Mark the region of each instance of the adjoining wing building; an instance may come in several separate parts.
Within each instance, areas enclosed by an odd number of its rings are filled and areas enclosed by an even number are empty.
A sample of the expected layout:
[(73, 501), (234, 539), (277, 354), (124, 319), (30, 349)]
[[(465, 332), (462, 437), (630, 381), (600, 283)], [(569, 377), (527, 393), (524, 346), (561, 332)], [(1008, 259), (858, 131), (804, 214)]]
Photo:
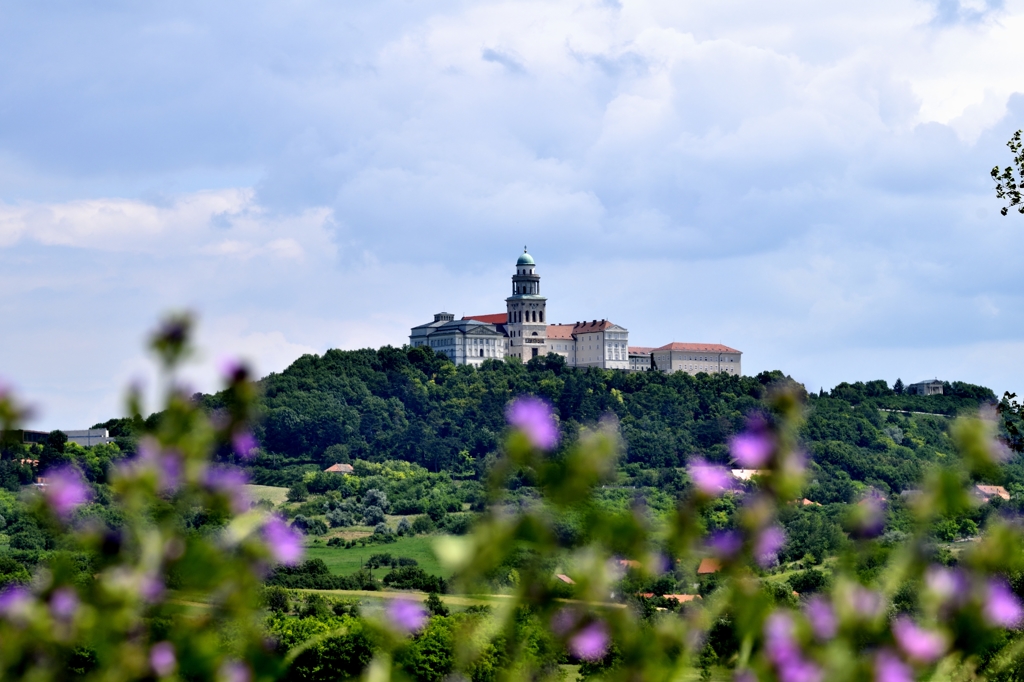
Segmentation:
[(524, 362), (552, 353), (562, 356), (570, 366), (641, 371), (656, 369), (667, 372), (683, 371), (693, 374), (700, 372), (722, 372), (741, 375), (741, 352), (720, 344), (691, 344), (674, 342), (658, 348), (628, 346), (628, 329), (605, 319), (575, 322), (571, 324), (550, 323), (546, 309), (547, 300), (541, 293), (540, 280), (533, 257), (525, 249), (517, 261), (510, 295), (506, 300), (506, 312), (467, 316), (457, 321), (452, 313), (435, 313), (433, 321), (412, 328), (409, 339), (411, 347), (429, 346), (437, 353), (444, 353), (456, 364), (479, 365), (489, 359), (518, 358)]

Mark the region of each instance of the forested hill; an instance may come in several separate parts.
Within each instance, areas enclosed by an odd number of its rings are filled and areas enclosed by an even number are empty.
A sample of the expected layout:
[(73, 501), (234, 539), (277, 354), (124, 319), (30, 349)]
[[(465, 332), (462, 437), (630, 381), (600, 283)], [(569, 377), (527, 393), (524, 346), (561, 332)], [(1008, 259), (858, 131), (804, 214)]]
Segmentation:
[[(727, 462), (727, 437), (742, 429), (746, 415), (760, 408), (769, 385), (787, 378), (778, 370), (751, 377), (626, 372), (570, 368), (554, 355), (524, 364), (490, 360), (479, 369), (454, 365), (428, 348), (402, 349), (386, 347), (379, 350), (329, 351), (322, 356), (305, 355), (285, 370), (261, 379), (263, 416), (256, 431), (262, 450), (253, 470), (258, 482), (288, 484), (308, 470), (350, 460), (407, 460), (432, 470), (473, 477), (485, 470), (487, 457), (496, 452), (505, 427), (504, 410), (510, 398), (527, 393), (543, 396), (555, 406), (566, 439), (611, 412), (619, 418), (630, 470), (682, 467), (694, 453), (715, 461)], [(883, 381), (839, 385), (826, 394), (810, 394), (804, 436), (817, 472), (810, 494), (824, 502), (845, 500), (852, 494), (851, 479), (898, 492), (918, 481), (922, 463), (952, 451), (947, 434), (948, 418), (882, 411), (901, 410), (950, 416), (996, 398), (990, 389), (956, 382), (946, 386), (947, 395), (926, 397), (898, 395)], [(207, 409), (220, 407), (219, 395), (200, 397)]]

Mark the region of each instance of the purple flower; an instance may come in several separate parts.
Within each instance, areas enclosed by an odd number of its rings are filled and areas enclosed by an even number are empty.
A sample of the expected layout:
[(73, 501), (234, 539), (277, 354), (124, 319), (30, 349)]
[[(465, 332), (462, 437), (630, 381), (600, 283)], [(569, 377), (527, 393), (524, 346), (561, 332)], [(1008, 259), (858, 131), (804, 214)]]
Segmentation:
[(248, 460), (255, 456), (258, 444), (255, 438), (249, 430), (236, 431), (232, 436), (232, 445), (236, 453), (244, 459)]
[(733, 682), (758, 682), (757, 677), (751, 669), (743, 669), (735, 672), (733, 676)]
[(251, 671), (247, 665), (237, 660), (231, 660), (222, 664), (218, 672), (218, 678), (219, 682), (251, 682), (252, 676)]
[(784, 531), (779, 526), (769, 526), (761, 531), (755, 543), (754, 552), (758, 564), (765, 568), (772, 566), (778, 561), (778, 552), (784, 545), (786, 541), (786, 536)]
[(426, 625), (429, 617), (427, 612), (421, 604), (412, 601), (401, 599), (396, 599), (389, 604), (386, 610), (387, 619), (394, 628), (402, 632), (409, 634), (419, 631)]
[(930, 566), (925, 573), (925, 584), (928, 590), (944, 604), (962, 602), (968, 591), (968, 580), (961, 571), (950, 569), (940, 566)]
[(881, 612), (884, 607), (883, 598), (878, 592), (859, 586), (857, 586), (850, 596), (852, 609), (861, 617), (865, 619), (871, 619), (877, 617)]
[(229, 357), (227, 358), (222, 358), (219, 364), (220, 373), (224, 380), (230, 383), (238, 383), (246, 380), (250, 373), (249, 369), (246, 363), (236, 358)]
[(10, 585), (0, 593), (0, 616), (12, 619), (23, 619), (26, 615), (33, 601), (33, 597), (25, 587), (18, 585)]
[(1024, 616), (1024, 610), (1018, 597), (1014, 594), (1003, 580), (994, 579), (988, 583), (986, 601), (983, 607), (983, 614), (985, 618), (991, 625), (1008, 628), (1017, 627)]
[(64, 519), (68, 519), (77, 507), (89, 501), (92, 496), (91, 491), (80, 473), (72, 467), (64, 467), (47, 474), (47, 480), (44, 491), (47, 502), (57, 515)]
[(54, 591), (50, 600), (50, 609), (53, 616), (59, 620), (71, 620), (74, 616), (78, 609), (79, 601), (77, 594), (72, 588), (67, 587), (63, 587)]
[(174, 647), (170, 642), (162, 641), (153, 645), (150, 652), (150, 666), (157, 676), (162, 677), (166, 677), (170, 675), (174, 672), (177, 662)]
[(819, 666), (801, 657), (778, 666), (779, 679), (783, 682), (821, 682), (822, 676), (822, 672)]
[(231, 467), (211, 467), (206, 473), (206, 484), (213, 492), (226, 496), (229, 500), (233, 512), (237, 514), (245, 512), (250, 507), (250, 502), (243, 488), (248, 481), (247, 475), (242, 470)]
[(527, 438), (534, 447), (544, 450), (551, 450), (557, 445), (559, 438), (558, 428), (554, 420), (551, 408), (547, 403), (538, 398), (530, 396), (524, 396), (511, 403), (507, 409), (506, 416), (508, 423), (525, 434)]
[(731, 474), (723, 467), (709, 464), (702, 459), (698, 458), (689, 464), (688, 470), (690, 477), (698, 491), (706, 496), (717, 497), (732, 487)]
[(834, 611), (830, 603), (821, 596), (814, 596), (806, 604), (804, 612), (815, 636), (820, 641), (826, 641), (831, 639), (837, 634), (838, 624)]
[(155, 603), (161, 600), (165, 592), (165, 587), (163, 582), (158, 576), (148, 575), (142, 578), (140, 590), (140, 594), (147, 603)]
[(907, 617), (900, 617), (892, 624), (892, 631), (895, 639), (901, 650), (910, 658), (925, 663), (929, 663), (938, 659), (945, 652), (947, 645), (947, 639), (940, 633), (921, 628)]
[(304, 552), (302, 532), (290, 526), (278, 516), (273, 515), (263, 527), (263, 536), (268, 548), (276, 561), (282, 564), (292, 566), (298, 564)]
[(875, 662), (875, 682), (913, 682), (913, 674), (910, 668), (891, 650), (886, 649), (881, 651), (876, 655)]
[(765, 646), (767, 657), (775, 667), (781, 682), (820, 682), (822, 674), (818, 666), (804, 657), (794, 636), (795, 630), (793, 620), (789, 613), (779, 611), (769, 615), (765, 622)]
[(743, 543), (743, 537), (739, 532), (726, 530), (714, 532), (708, 539), (707, 544), (716, 557), (723, 559), (728, 559), (733, 557), (741, 550)]
[(792, 618), (789, 613), (782, 611), (777, 611), (770, 614), (765, 621), (764, 630), (766, 652), (769, 659), (776, 664), (799, 656), (800, 652), (794, 636), (795, 628)]
[(731, 438), (729, 442), (730, 452), (735, 461), (745, 468), (757, 469), (763, 467), (768, 461), (775, 448), (774, 440), (763, 419), (757, 417), (749, 420), (746, 431)]
[(610, 641), (607, 629), (603, 622), (595, 621), (584, 627), (571, 638), (568, 644), (570, 652), (576, 657), (583, 660), (594, 661), (602, 659), (606, 654)]
[(140, 446), (139, 460), (156, 467), (158, 478), (158, 485), (161, 491), (173, 491), (180, 486), (183, 476), (183, 467), (181, 457), (176, 451), (163, 451), (159, 445), (151, 439), (146, 439)]
[(885, 521), (885, 500), (876, 493), (867, 495), (854, 506), (852, 517), (852, 532), (857, 536), (863, 538), (873, 538), (881, 534), (884, 529)]

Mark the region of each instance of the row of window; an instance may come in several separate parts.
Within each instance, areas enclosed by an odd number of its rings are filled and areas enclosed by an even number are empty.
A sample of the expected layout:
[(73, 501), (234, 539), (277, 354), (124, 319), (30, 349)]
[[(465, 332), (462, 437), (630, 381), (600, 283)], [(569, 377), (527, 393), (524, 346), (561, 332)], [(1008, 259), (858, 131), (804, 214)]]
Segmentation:
[(513, 310), (511, 314), (512, 319), (512, 323), (524, 323), (524, 312), (526, 313), (525, 318), (525, 322), (544, 323), (544, 310), (520, 311)]

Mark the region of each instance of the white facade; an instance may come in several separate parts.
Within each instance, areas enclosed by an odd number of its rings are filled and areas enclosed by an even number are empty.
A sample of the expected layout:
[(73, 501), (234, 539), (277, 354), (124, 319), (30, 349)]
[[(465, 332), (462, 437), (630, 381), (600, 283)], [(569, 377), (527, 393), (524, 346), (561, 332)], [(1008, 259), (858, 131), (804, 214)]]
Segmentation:
[(491, 324), (470, 319), (454, 320), (454, 316), (448, 313), (437, 313), (433, 322), (413, 328), (410, 335), (410, 346), (430, 346), (435, 353), (444, 354), (456, 364), (466, 364), (479, 365), (489, 359), (504, 359), (508, 352), (508, 338)]
[(654, 368), (669, 373), (682, 371), (694, 375), (700, 373), (724, 373), (741, 376), (741, 351), (719, 344), (699, 344), (674, 342), (653, 350), (651, 354)]
[(605, 320), (588, 322), (580, 322), (573, 326), (575, 366), (582, 367), (596, 367), (606, 369), (629, 369), (628, 342), (628, 330), (620, 326)]
[(629, 369), (632, 371), (649, 371), (652, 367), (652, 356), (653, 348), (645, 347), (629, 347), (628, 351), (629, 361)]

